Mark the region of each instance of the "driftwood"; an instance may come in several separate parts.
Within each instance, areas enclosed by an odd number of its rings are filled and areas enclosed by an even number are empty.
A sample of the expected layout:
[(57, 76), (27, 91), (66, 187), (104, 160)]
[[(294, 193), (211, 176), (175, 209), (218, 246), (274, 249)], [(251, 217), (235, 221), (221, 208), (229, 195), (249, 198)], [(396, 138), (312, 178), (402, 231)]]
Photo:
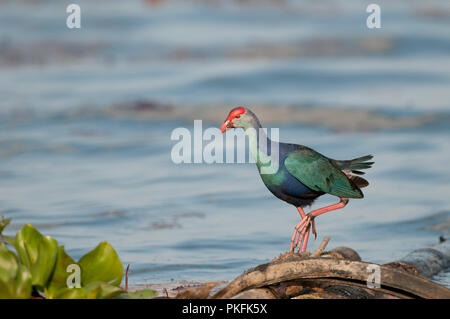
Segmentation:
[(450, 240), (443, 240), (440, 244), (430, 248), (419, 249), (414, 251), (397, 261), (385, 265), (397, 268), (401, 268), (414, 274), (429, 278), (450, 267)]
[[(286, 253), (269, 263), (258, 266), (247, 271), (224, 288), (214, 294), (211, 298), (263, 298), (267, 299), (276, 298), (437, 298), (450, 298), (450, 290), (427, 279), (446, 268), (450, 263), (450, 242), (446, 241), (432, 248), (422, 249), (414, 251), (400, 260), (384, 265), (376, 265), (362, 261), (357, 253), (350, 248), (340, 247), (328, 252), (323, 251), (329, 239), (325, 239), (317, 251), (312, 254), (306, 253), (302, 254)], [(379, 271), (379, 286), (367, 281), (375, 266)]]

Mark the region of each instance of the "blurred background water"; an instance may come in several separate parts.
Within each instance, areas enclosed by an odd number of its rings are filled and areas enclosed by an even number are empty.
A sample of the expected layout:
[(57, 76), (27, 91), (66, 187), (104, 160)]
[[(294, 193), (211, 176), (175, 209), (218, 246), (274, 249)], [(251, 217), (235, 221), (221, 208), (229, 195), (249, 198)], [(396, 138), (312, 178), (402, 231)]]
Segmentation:
[[(210, 106), (214, 114), (203, 127), (219, 127), (232, 105), (256, 106), (263, 104), (273, 112), (260, 120), (280, 129), (280, 140), (307, 145), (329, 156), (340, 160), (374, 153), (376, 164), (366, 175), (371, 184), (365, 191), (365, 200), (352, 200), (346, 209), (317, 218), (319, 240), (310, 242), (310, 249), (315, 249), (323, 236), (331, 236), (330, 247), (348, 246), (357, 250), (364, 260), (382, 263), (398, 259), (413, 250), (438, 244), (438, 236), (448, 236), (450, 220), (450, 3), (446, 1), (376, 1), (381, 7), (382, 29), (366, 28), (366, 6), (373, 1), (249, 1), (97, 1), (77, 0), (81, 8), (81, 29), (66, 28), (66, 3), (59, 1), (0, 1), (0, 212), (14, 221), (4, 233), (13, 234), (23, 223), (32, 223), (43, 233), (55, 237), (76, 258), (105, 240), (111, 243), (125, 264), (131, 264), (130, 283), (161, 283), (184, 280), (231, 280), (247, 268), (268, 261), (289, 248), (291, 233), (299, 218), (295, 208), (274, 198), (264, 187), (253, 164), (174, 164), (171, 160), (171, 131), (177, 127), (193, 127), (192, 119), (201, 119)], [(323, 109), (321, 115), (306, 123), (292, 121), (289, 116), (278, 116), (287, 108), (301, 116)], [(371, 128), (356, 124), (361, 118), (351, 116), (353, 111), (368, 115)], [(436, 276), (435, 281), (450, 287), (449, 272)], [(328, 204), (336, 199), (324, 196), (313, 207)], [(337, 124), (327, 125), (329, 119), (343, 112)]]

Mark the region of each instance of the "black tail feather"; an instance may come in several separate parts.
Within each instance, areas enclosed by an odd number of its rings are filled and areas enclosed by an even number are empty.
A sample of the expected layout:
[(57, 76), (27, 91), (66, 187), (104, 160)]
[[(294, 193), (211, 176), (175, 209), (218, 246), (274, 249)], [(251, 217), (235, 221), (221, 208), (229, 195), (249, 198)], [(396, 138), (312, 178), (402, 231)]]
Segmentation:
[(334, 160), (335, 165), (342, 170), (347, 170), (351, 171), (356, 174), (361, 175), (365, 174), (359, 170), (365, 169), (372, 168), (370, 167), (374, 164), (373, 160), (372, 162), (367, 162), (373, 158), (373, 156), (371, 155), (368, 155), (350, 160), (344, 160), (342, 161), (338, 160)]

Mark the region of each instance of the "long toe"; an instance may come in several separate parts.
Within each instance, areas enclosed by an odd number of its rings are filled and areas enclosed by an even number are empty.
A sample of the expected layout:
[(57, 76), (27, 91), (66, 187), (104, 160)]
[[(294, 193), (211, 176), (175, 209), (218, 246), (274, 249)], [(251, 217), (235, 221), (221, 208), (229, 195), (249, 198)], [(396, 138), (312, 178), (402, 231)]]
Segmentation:
[[(305, 230), (302, 237), (303, 237), (302, 242), (301, 248), (301, 252), (305, 252), (306, 250), (308, 241), (311, 228), (311, 227), (309, 224), (308, 226)], [(300, 247), (297, 249), (300, 250)]]
[(296, 248), (298, 240), (298, 230), (301, 226), (302, 225), (302, 221), (296, 225), (296, 226), (293, 232), (292, 238), (291, 239), (290, 252), (294, 252), (295, 247)]

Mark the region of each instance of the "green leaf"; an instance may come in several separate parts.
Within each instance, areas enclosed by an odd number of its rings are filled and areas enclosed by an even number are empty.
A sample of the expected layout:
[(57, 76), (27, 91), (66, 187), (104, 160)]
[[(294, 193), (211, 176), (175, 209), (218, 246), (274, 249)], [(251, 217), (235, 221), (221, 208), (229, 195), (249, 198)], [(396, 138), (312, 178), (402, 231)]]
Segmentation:
[(85, 289), (83, 288), (64, 288), (60, 290), (57, 296), (55, 296), (55, 299), (86, 299), (87, 297), (87, 293)]
[(15, 298), (20, 299), (18, 298), (24, 299), (29, 298), (31, 297), (32, 287), (32, 275), (28, 268), (23, 265), (19, 265), (17, 274), (14, 283), (15, 288), (14, 289)]
[(149, 289), (145, 289), (130, 293), (122, 294), (117, 297), (119, 299), (151, 299), (158, 296), (158, 294), (156, 291)]
[(117, 296), (124, 291), (120, 288), (100, 282), (93, 282), (81, 288), (69, 288), (65, 287), (58, 290), (58, 291), (54, 297), (56, 299), (108, 299)]
[(45, 287), (54, 269), (56, 262), (58, 251), (56, 240), (48, 236), (43, 236), (31, 225), (27, 223), (16, 235), (16, 242), (15, 246), (20, 259), (23, 265), (30, 269), (32, 277), (32, 282), (33, 286), (37, 286), (39, 289)]
[(62, 288), (67, 288), (67, 281), (68, 277), (71, 273), (67, 271), (67, 267), (72, 264), (77, 264), (65, 251), (63, 246), (59, 246), (57, 256), (56, 265), (52, 275), (48, 283), (47, 288), (45, 292), (46, 298), (50, 299), (57, 295), (59, 290), (64, 289)]
[(110, 299), (117, 296), (123, 292), (124, 292), (124, 290), (118, 287), (107, 284), (103, 282), (93, 282), (83, 287), (86, 290), (88, 299)]
[(84, 286), (90, 283), (98, 281), (107, 283), (115, 286), (119, 286), (122, 280), (123, 272), (123, 266), (117, 254), (108, 242), (101, 242), (95, 249), (89, 252), (80, 259), (78, 263), (81, 268), (81, 277), (82, 285)]
[(17, 258), (13, 252), (7, 249), (6, 245), (0, 242), (0, 298), (12, 298), (16, 299), (21, 298), (29, 298), (31, 295), (31, 273), (25, 266), (18, 264)]
[(18, 268), (18, 261), (16, 255), (6, 247), (6, 245), (1, 242), (0, 243), (0, 281), (7, 282), (8, 282), (14, 278), (15, 278)]

